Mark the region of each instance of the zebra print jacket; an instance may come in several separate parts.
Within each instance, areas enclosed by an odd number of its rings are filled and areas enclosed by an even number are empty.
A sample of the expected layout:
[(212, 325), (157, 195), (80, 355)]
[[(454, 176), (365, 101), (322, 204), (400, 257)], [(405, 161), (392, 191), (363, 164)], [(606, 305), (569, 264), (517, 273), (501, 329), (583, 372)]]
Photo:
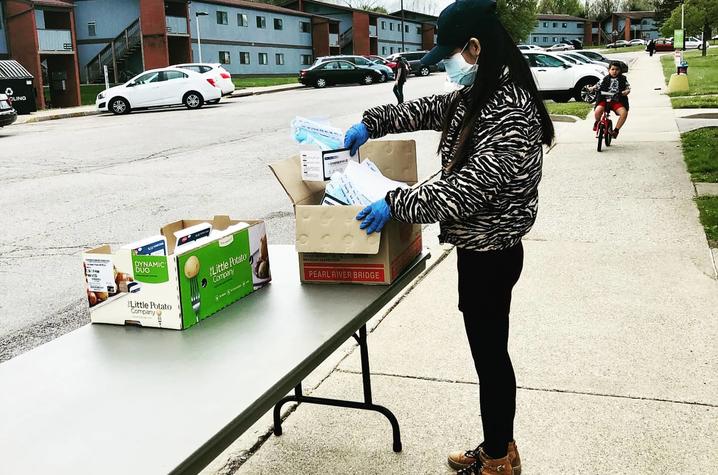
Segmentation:
[[(460, 103), (450, 123), (447, 138), (439, 149), (443, 166), (440, 179), (409, 189), (398, 189), (389, 193), (386, 198), (394, 218), (403, 222), (418, 223), (440, 222), (439, 241), (472, 250), (500, 250), (515, 246), (534, 224), (537, 213), (538, 199), (537, 188), (541, 178), (543, 150), (541, 140), (542, 135), (538, 111), (529, 93), (516, 85), (505, 74), (499, 88), (481, 111), (481, 117), (472, 136), (472, 152), (460, 168), (446, 171), (452, 158), (462, 119), (466, 111), (465, 102)], [(426, 97), (398, 105), (379, 106), (365, 111), (362, 121), (369, 130), (371, 138), (379, 138), (388, 134), (427, 130), (440, 131), (452, 100), (459, 94), (467, 95), (468, 87), (450, 94)]]

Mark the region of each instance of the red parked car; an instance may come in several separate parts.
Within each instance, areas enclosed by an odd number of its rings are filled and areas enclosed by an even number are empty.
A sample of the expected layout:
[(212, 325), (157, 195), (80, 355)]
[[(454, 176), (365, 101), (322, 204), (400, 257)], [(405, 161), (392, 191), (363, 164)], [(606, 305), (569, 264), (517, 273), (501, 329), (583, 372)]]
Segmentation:
[(396, 75), (398, 66), (397, 62), (388, 60), (380, 56), (374, 55), (367, 55), (363, 56), (365, 57), (372, 60), (380, 62), (380, 63), (385, 65), (392, 69), (392, 70)]
[(660, 51), (674, 51), (674, 46), (672, 41), (668, 39), (664, 38), (659, 38), (655, 40), (655, 51), (659, 52)]

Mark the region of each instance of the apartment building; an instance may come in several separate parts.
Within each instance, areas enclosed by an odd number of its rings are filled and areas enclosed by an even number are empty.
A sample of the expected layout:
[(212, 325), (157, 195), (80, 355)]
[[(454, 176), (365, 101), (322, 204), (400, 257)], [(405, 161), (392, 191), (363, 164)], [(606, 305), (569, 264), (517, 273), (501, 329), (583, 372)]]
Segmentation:
[(387, 55), (404, 50), (409, 51), (418, 51), (432, 48), (435, 44), (436, 18), (431, 16), (405, 10), (402, 19), (402, 10), (391, 14), (381, 14), (323, 2), (315, 0), (290, 0), (283, 6), (296, 10), (339, 20), (339, 47), (342, 54), (379, 55)]
[(591, 31), (592, 25), (591, 21), (586, 19), (569, 15), (539, 14), (536, 21), (534, 28), (527, 38), (527, 43), (544, 47), (550, 46), (565, 41), (577, 40), (586, 45), (591, 44)]
[(79, 72), (77, 65), (77, 50), (73, 10), (73, 3), (68, 0), (3, 0), (0, 6), (0, 57), (11, 58), (21, 63), (35, 78), (34, 85), (38, 108), (46, 108), (46, 96), (52, 107), (68, 107), (80, 104)]
[(657, 39), (660, 35), (655, 17), (655, 11), (632, 11), (630, 12), (616, 12), (601, 22), (602, 28), (606, 38), (612, 41), (622, 39), (628, 41), (632, 39), (641, 39), (646, 40)]

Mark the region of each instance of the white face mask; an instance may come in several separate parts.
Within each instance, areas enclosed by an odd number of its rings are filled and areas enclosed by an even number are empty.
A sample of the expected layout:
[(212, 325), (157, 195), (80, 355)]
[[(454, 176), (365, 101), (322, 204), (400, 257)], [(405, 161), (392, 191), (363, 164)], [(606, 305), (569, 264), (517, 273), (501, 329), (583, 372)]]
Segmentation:
[(448, 80), (456, 84), (464, 86), (468, 86), (474, 83), (478, 67), (478, 64), (471, 64), (466, 61), (463, 56), (462, 53), (468, 45), (468, 44), (459, 52), (444, 60), (444, 63)]

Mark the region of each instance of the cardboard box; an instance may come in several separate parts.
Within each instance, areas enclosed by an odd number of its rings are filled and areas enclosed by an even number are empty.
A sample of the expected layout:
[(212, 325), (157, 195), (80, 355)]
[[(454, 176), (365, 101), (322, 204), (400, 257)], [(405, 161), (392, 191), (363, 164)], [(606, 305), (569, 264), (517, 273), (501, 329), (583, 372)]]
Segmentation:
[[(108, 245), (85, 252), (83, 258), (91, 322), (175, 329), (186, 329), (267, 284), (271, 281), (265, 223), (257, 220), (232, 220), (226, 216), (217, 216), (211, 220), (183, 220), (164, 226), (161, 231), (167, 242), (168, 255), (142, 255), (129, 249), (118, 249), (113, 252)], [(175, 232), (205, 222), (212, 222), (214, 237), (207, 238), (195, 247), (176, 253)], [(247, 223), (246, 227), (229, 228), (240, 223)]]
[[(360, 222), (354, 219), (363, 207), (349, 206), (320, 206), (324, 193), (325, 182), (310, 182), (302, 180), (299, 155), (285, 160), (271, 164), (271, 168), (294, 204), (296, 220), (296, 248), (299, 254), (300, 276), (302, 282), (327, 283), (391, 284), (422, 250), (421, 226), (390, 221), (382, 232), (369, 235), (358, 227)], [(416, 146), (414, 140), (406, 141), (372, 141), (361, 148), (361, 158), (372, 160), (386, 177), (412, 185), (417, 183)]]

